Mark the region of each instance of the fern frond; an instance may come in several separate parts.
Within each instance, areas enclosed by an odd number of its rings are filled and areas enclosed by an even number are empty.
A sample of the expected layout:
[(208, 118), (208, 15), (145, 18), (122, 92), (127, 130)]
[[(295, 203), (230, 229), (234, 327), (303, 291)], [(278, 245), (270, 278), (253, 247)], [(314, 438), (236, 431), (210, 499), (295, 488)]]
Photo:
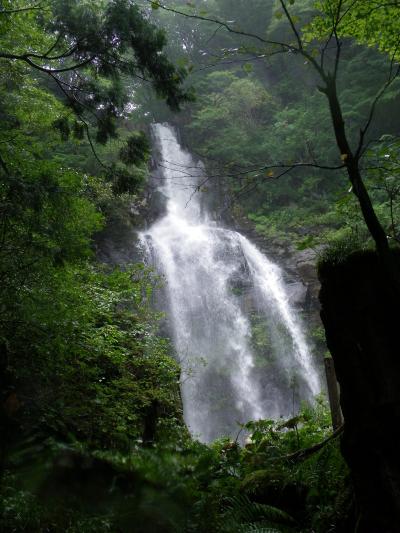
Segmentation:
[(293, 519), (290, 515), (278, 508), (272, 506), (251, 501), (247, 496), (242, 494), (231, 497), (225, 499), (225, 504), (218, 531), (222, 532), (249, 533), (281, 533), (288, 531), (287, 526), (291, 526), (295, 523)]

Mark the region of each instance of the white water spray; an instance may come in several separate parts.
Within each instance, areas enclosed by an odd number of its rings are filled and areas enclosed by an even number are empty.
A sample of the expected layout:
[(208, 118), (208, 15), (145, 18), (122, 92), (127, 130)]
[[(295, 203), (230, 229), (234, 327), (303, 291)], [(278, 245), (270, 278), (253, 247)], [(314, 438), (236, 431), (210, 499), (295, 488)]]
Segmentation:
[[(152, 129), (160, 154), (158, 164), (160, 182), (159, 189), (166, 197), (166, 214), (140, 237), (149, 259), (166, 280), (170, 332), (182, 369), (181, 386), (185, 420), (193, 435), (206, 442), (223, 435), (236, 435), (239, 423), (262, 418), (275, 418), (292, 414), (294, 406), (294, 388), (301, 399), (309, 399), (320, 391), (319, 381), (301, 325), (289, 304), (280, 268), (271, 262), (247, 239), (238, 233), (217, 226), (201, 206), (200, 195), (194, 192), (200, 183), (205, 170), (180, 145), (173, 129), (166, 125), (157, 125)], [(265, 342), (254, 339), (256, 328)]]

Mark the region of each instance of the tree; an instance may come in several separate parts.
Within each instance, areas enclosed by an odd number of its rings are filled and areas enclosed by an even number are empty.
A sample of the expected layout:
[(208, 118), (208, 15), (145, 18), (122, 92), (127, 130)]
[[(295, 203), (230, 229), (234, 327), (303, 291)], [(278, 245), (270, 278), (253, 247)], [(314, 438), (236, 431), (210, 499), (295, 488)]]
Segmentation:
[(80, 139), (85, 131), (91, 146), (107, 179), (112, 181), (113, 192), (119, 194), (136, 190), (143, 174), (141, 166), (146, 165), (149, 154), (149, 145), (142, 134), (132, 133), (119, 153), (123, 166), (103, 163), (98, 157), (91, 138), (92, 124), (96, 129), (96, 141), (103, 143), (116, 134), (117, 125), (129, 100), (129, 87), (124, 81), (124, 75), (147, 77), (158, 93), (175, 109), (190, 96), (183, 87), (184, 69), (176, 69), (163, 52), (166, 41), (165, 34), (149, 22), (134, 3), (127, 0), (117, 0), (110, 2), (49, 0), (38, 3), (6, 0), (0, 10), (0, 115), (2, 122), (0, 137), (0, 246), (2, 295), (9, 294), (8, 302), (14, 302), (16, 291), (42, 268), (42, 275), (48, 266), (88, 255), (91, 235), (99, 229), (101, 217), (96, 207), (85, 195), (88, 180), (71, 168), (71, 161), (55, 160), (54, 153), (58, 145), (52, 127), (58, 128), (64, 142), (71, 134)]
[(65, 114), (55, 124), (66, 139), (71, 132), (80, 137), (85, 131), (93, 150), (94, 149), (89, 126), (94, 123), (96, 130), (96, 141), (102, 143), (116, 136), (116, 122), (124, 113), (129, 101), (129, 84), (125, 78), (138, 79), (151, 84), (158, 95), (165, 100), (172, 109), (178, 109), (182, 102), (190, 99), (190, 93), (182, 87), (186, 72), (184, 67), (177, 68), (168, 59), (163, 50), (166, 44), (166, 34), (150, 22), (139, 9), (137, 5), (129, 0), (115, 0), (108, 2), (69, 0), (49, 0), (35, 4), (26, 4), (19, 0), (15, 2), (7, 0), (0, 11), (0, 29), (2, 34), (0, 56), (2, 67), (18, 73), (22, 78), (28, 76), (35, 78), (42, 84), (49, 80), (53, 83), (53, 89), (72, 112), (76, 119), (72, 120)]
[[(276, 54), (290, 54), (294, 57), (301, 57), (306, 65), (310, 65), (320, 80), (319, 90), (327, 98), (335, 140), (341, 163), (331, 168), (345, 168), (353, 192), (358, 202), (363, 218), (376, 246), (377, 251), (386, 271), (397, 291), (400, 291), (400, 281), (397, 269), (392, 260), (388, 239), (375, 211), (362, 174), (361, 161), (371, 140), (368, 136), (378, 103), (400, 74), (399, 59), (399, 41), (393, 21), (398, 17), (400, 10), (399, 2), (388, 2), (378, 3), (373, 0), (361, 3), (348, 0), (324, 0), (307, 5), (312, 15), (311, 20), (303, 28), (299, 24), (299, 18), (296, 14), (297, 4), (294, 0), (279, 0), (276, 4), (275, 18), (279, 21), (266, 37), (262, 35), (242, 30), (228, 22), (211, 16), (184, 11), (169, 7), (157, 2), (152, 2), (158, 7), (191, 18), (212, 22), (232, 34), (252, 41), (251, 45), (241, 45), (239, 52), (246, 54), (250, 53), (270, 57)], [(350, 36), (367, 44), (377, 46), (389, 56), (387, 80), (372, 100), (364, 124), (360, 125), (358, 139), (352, 139), (343, 116), (342, 104), (338, 88), (338, 83), (343, 47)], [(300, 165), (279, 163), (271, 165), (266, 165), (263, 170), (280, 168), (283, 173)], [(318, 165), (314, 162), (299, 164), (301, 165), (328, 169), (329, 165)], [(287, 35), (287, 40), (281, 40), (282, 33)], [(377, 30), (385, 24), (385, 32)], [(285, 26), (278, 27), (281, 21), (285, 21)]]
[[(399, 391), (398, 339), (395, 322), (400, 294), (400, 274), (398, 264), (399, 252), (391, 249), (385, 228), (379, 219), (366, 186), (365, 159), (371, 145), (375, 148), (376, 131), (372, 129), (380, 105), (391, 90), (395, 91), (400, 72), (398, 31), (395, 25), (400, 13), (400, 2), (329, 0), (304, 2), (279, 0), (275, 4), (274, 22), (270, 24), (267, 35), (258, 34), (232, 23), (213, 15), (190, 12), (164, 6), (165, 10), (179, 11), (188, 18), (202, 19), (238, 38), (239, 50), (230, 47), (229, 54), (241, 52), (246, 59), (251, 55), (264, 56), (269, 59), (273, 56), (285, 57), (299, 68), (311, 70), (322, 98), (326, 99), (329, 114), (323, 125), (332, 127), (337, 163), (321, 165), (312, 154), (297, 163), (269, 162), (258, 169), (264, 173), (272, 172), (274, 179), (294, 169), (304, 167), (323, 169), (335, 168), (344, 170), (366, 225), (375, 243), (377, 253), (356, 253), (337, 261), (337, 255), (333, 255), (319, 268), (322, 284), (320, 296), (327, 343), (332, 354), (341, 388), (341, 400), (345, 423), (342, 445), (342, 452), (352, 471), (357, 505), (357, 532), (382, 531), (395, 531), (400, 518), (399, 498), (400, 472), (398, 455)], [(378, 48), (386, 54), (385, 80), (378, 92), (370, 98), (361, 93), (358, 99), (368, 102), (362, 109), (364, 116), (357, 130), (346, 120), (344, 91), (341, 79), (349, 43), (354, 41)], [(392, 181), (386, 182), (394, 193), (395, 171), (398, 176), (398, 159), (393, 162), (397, 169), (392, 166), (391, 152), (374, 160), (369, 178), (385, 168), (385, 161), (389, 161), (388, 170)], [(214, 120), (225, 111), (223, 105), (213, 110), (208, 106)], [(308, 23), (300, 22), (305, 10)], [(292, 77), (293, 93), (297, 86)], [(316, 124), (315, 136), (321, 128)], [(374, 186), (381, 185), (375, 179)], [(198, 113), (196, 120), (203, 119)]]
[[(38, 2), (4, 0), (0, 9), (0, 287), (1, 306), (0, 327), (0, 472), (1, 477), (6, 448), (23, 437), (21, 419), (28, 434), (36, 432), (40, 426), (50, 433), (60, 431), (67, 439), (70, 424), (75, 424), (73, 411), (69, 423), (65, 403), (72, 407), (75, 399), (70, 393), (75, 385), (86, 399), (92, 398), (94, 411), (100, 409), (95, 394), (116, 398), (121, 392), (120, 412), (117, 416), (113, 403), (102, 403), (111, 425), (102, 432), (109, 434), (118, 417), (126, 427), (135, 418), (135, 437), (140, 436), (144, 419), (153, 401), (179, 408), (172, 391), (176, 389), (176, 364), (167, 356), (168, 344), (158, 337), (154, 327), (158, 317), (149, 310), (147, 301), (153, 282), (152, 275), (138, 269), (128, 273), (104, 271), (94, 260), (93, 237), (105, 224), (103, 203), (116, 204), (118, 196), (132, 194), (140, 184), (138, 176), (144, 176), (149, 152), (148, 143), (143, 134), (131, 131), (125, 145), (118, 145), (107, 164), (96, 154), (110, 138), (116, 136), (127, 113), (133, 76), (148, 79), (158, 94), (174, 109), (190, 97), (183, 84), (185, 69), (175, 68), (163, 51), (166, 41), (165, 34), (150, 23), (133, 2), (126, 0), (107, 1), (49, 0)], [(88, 158), (82, 138), (85, 134), (99, 162), (91, 176), (79, 160)], [(108, 371), (114, 394), (106, 392), (102, 378)], [(159, 377), (163, 375), (168, 379), (164, 397)], [(65, 389), (53, 386), (59, 377), (64, 384), (72, 377)], [(144, 388), (136, 387), (137, 375), (142, 375)], [(83, 428), (78, 424), (72, 429), (76, 436)], [(124, 440), (125, 426), (116, 438)], [(132, 406), (139, 409), (137, 418), (132, 413)], [(73, 154), (65, 154), (67, 144)]]

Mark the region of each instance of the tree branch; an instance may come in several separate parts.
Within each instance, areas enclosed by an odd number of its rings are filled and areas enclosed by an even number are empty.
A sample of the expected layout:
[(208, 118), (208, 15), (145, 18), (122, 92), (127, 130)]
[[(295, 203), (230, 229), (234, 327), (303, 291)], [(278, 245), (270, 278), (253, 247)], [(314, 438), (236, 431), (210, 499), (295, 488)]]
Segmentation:
[(282, 42), (265, 39), (258, 35), (240, 30), (235, 29), (227, 23), (223, 21), (209, 17), (206, 17), (201, 15), (185, 13), (185, 12), (166, 6), (156, 1), (146, 0), (151, 4), (156, 7), (164, 10), (170, 12), (189, 18), (211, 22), (225, 28), (228, 32), (247, 37), (257, 40), (262, 43), (265, 44), (280, 46), (288, 50), (293, 50), (294, 46)]
[(77, 45), (74, 45), (73, 47), (66, 51), (56, 56), (49, 56), (49, 53), (54, 49), (57, 44), (58, 43), (54, 43), (50, 49), (44, 54), (40, 54), (30, 53), (24, 54), (25, 57), (32, 58), (47, 60), (51, 61), (63, 59), (71, 56), (77, 49)]
[(12, 9), (0, 9), (0, 15), (5, 14), (12, 14), (29, 11), (34, 10), (39, 10), (43, 9), (41, 3), (39, 3), (32, 6), (28, 6), (20, 8)]
[(301, 52), (303, 49), (303, 44), (299, 33), (288, 10), (284, 0), (280, 0), (280, 3), (285, 13), (286, 17), (289, 22), (293, 32), (295, 36), (298, 43), (298, 47)]
[(334, 431), (331, 435), (322, 441), (308, 448), (302, 449), (290, 454), (276, 458), (275, 460), (284, 460), (293, 461), (306, 459), (306, 458), (322, 449), (325, 445), (339, 436), (344, 430), (344, 423), (339, 428)]
[(56, 38), (56, 39), (53, 44), (44, 55), (46, 57), (56, 48), (60, 41), (62, 37), (62, 36), (60, 33)]
[[(228, 178), (232, 178), (244, 176), (257, 172), (264, 172), (268, 170), (279, 169), (284, 169), (285, 171), (291, 171), (297, 168), (314, 168), (324, 170), (340, 170), (346, 168), (345, 164), (334, 166), (324, 165), (320, 165), (316, 163), (301, 163), (287, 164), (281, 163), (283, 164), (271, 164), (260, 167), (250, 168), (235, 173), (213, 174), (207, 175), (207, 181), (211, 179)], [(185, 175), (181, 178), (197, 178), (202, 177), (197, 174), (184, 171), (186, 170), (166, 166), (159, 162), (159, 166), (168, 170), (176, 171)], [(194, 167), (186, 167), (190, 169)]]
[[(82, 123), (85, 129), (87, 136), (88, 141), (90, 145), (92, 152), (100, 165), (105, 169), (109, 170), (109, 168), (102, 162), (97, 153), (94, 147), (90, 132), (89, 125), (78, 111), (75, 111), (79, 119)], [(73, 101), (72, 97), (68, 93), (64, 88), (62, 83), (57, 77), (50, 73), (50, 75), (56, 83), (68, 100)]]
[(164, 10), (170, 12), (189, 18), (213, 23), (225, 28), (228, 32), (254, 39), (266, 45), (279, 46), (283, 50), (290, 52), (294, 52), (301, 53), (314, 67), (324, 81), (326, 82), (326, 76), (322, 68), (317, 62), (304, 48), (297, 30), (294, 25), (289, 13), (287, 13), (288, 20), (291, 24), (295, 35), (299, 45), (298, 47), (284, 42), (276, 41), (263, 38), (259, 35), (232, 28), (229, 24), (220, 20), (195, 14), (189, 14), (164, 5), (159, 2), (151, 0), (146, 1), (152, 5)]
[[(96, 56), (92, 56), (81, 62), (67, 67), (56, 69), (47, 68), (39, 65), (32, 61), (29, 57), (38, 57), (33, 54), (25, 54), (19, 55), (0, 52), (0, 58), (23, 61), (39, 71), (44, 72), (48, 74), (54, 74), (66, 72), (78, 69), (83, 67), (90, 63)], [(46, 58), (42, 57), (45, 59), (52, 59), (50, 58)]]
[(400, 65), (397, 66), (396, 72), (392, 75), (393, 70), (394, 58), (396, 52), (399, 45), (397, 45), (392, 57), (390, 71), (388, 79), (380, 90), (375, 97), (372, 103), (367, 121), (364, 127), (360, 129), (360, 134), (359, 143), (355, 155), (358, 160), (363, 150), (365, 136), (373, 120), (375, 113), (376, 107), (382, 97), (386, 91), (394, 81), (398, 77), (400, 73)]

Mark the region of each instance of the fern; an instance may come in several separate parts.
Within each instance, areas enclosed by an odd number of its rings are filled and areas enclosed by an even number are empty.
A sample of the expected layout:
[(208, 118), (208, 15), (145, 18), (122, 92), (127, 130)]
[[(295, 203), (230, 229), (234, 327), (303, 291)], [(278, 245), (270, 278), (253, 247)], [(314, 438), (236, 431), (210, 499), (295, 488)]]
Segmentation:
[(247, 524), (249, 525), (242, 526), (238, 531), (238, 533), (283, 533), (284, 529), (278, 529), (269, 527), (268, 525), (256, 524)]
[(222, 533), (280, 533), (292, 531), (291, 526), (295, 523), (292, 517), (280, 509), (269, 505), (253, 502), (245, 495), (236, 495), (225, 499), (224, 510), (218, 524), (218, 531)]

